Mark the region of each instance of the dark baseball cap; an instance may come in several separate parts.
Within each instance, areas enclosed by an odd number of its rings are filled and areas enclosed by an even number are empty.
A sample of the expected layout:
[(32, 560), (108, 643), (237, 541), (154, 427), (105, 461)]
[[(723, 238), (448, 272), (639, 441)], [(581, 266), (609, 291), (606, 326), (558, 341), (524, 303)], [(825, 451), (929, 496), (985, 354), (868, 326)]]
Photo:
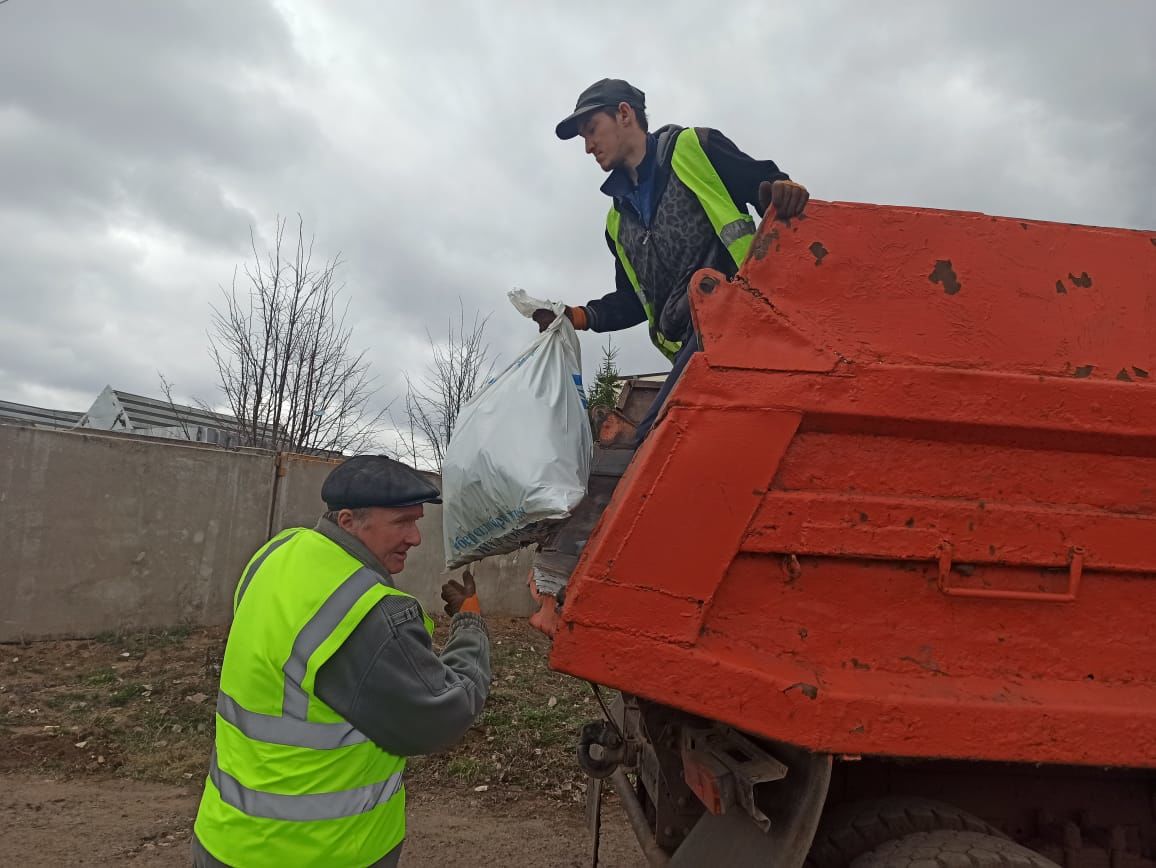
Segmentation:
[(636, 109), (645, 109), (645, 94), (624, 80), (618, 79), (602, 79), (589, 87), (580, 94), (573, 112), (556, 126), (556, 134), (563, 141), (576, 137), (581, 119), (591, 111), (602, 108), (615, 107), (624, 102)]

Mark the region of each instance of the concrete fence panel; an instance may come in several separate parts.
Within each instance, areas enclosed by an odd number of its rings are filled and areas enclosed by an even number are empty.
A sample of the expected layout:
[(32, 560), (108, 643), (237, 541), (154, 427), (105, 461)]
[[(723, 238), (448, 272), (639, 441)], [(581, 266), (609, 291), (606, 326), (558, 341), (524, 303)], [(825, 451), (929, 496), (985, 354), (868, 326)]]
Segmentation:
[(174, 625), (223, 623), (229, 616), (232, 584), (252, 551), (266, 538), (276, 458), (268, 453), (241, 452), (133, 438), (7, 426), (0, 427), (0, 641), (55, 636), (84, 636), (108, 630)]
[[(260, 451), (236, 450), (106, 433), (85, 433), (0, 425), (0, 642), (52, 637), (89, 636), (112, 630), (226, 623), (230, 617), (232, 592), (245, 562), (271, 534), (290, 526), (313, 526), (324, 509), (319, 488), (336, 461)], [(484, 609), (495, 615), (528, 615), (534, 608), (525, 585), (531, 557), (527, 551), (491, 558), (473, 566)], [(440, 589), (446, 578), (439, 506), (430, 505), (421, 524), (423, 544), (411, 553), (407, 568), (395, 581), (433, 611), (441, 610)]]

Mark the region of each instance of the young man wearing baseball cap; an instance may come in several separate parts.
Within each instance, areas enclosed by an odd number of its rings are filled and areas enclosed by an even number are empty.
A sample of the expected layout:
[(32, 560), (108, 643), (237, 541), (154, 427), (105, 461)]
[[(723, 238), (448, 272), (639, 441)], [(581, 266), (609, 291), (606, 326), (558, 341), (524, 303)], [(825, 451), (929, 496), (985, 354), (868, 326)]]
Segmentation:
[[(755, 222), (748, 209), (753, 206), (760, 218), (773, 206), (776, 219), (789, 220), (802, 214), (810, 195), (805, 187), (789, 179), (772, 160), (754, 160), (716, 129), (670, 125), (649, 131), (644, 92), (622, 79), (602, 79), (581, 92), (573, 111), (555, 127), (561, 140), (582, 138), (586, 151), (609, 176), (600, 190), (611, 199), (605, 230), (606, 243), (615, 259), (615, 289), (581, 306), (566, 307), (565, 313), (576, 328), (609, 333), (646, 322), (652, 342), (672, 364), (672, 370), (638, 428), (635, 441), (640, 444), (651, 429), (665, 401), (698, 346), (689, 308), (688, 284), (695, 271), (708, 266), (733, 277), (747, 256), (755, 233)], [(578, 555), (564, 541), (587, 536), (571, 528), (543, 546), (530, 582), (542, 609), (530, 620), (540, 630), (552, 635), (557, 623), (556, 600)], [(533, 317), (542, 330), (555, 318), (552, 311), (538, 310)]]

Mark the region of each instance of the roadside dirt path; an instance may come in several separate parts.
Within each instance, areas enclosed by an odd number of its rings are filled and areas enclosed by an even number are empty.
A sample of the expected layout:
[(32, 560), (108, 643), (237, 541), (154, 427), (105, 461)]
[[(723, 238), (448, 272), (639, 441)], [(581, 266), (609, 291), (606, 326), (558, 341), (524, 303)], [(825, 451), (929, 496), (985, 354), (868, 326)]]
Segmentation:
[[(149, 631), (76, 640), (0, 645), (0, 865), (33, 868), (104, 865), (187, 866), (190, 829), (213, 736), (213, 711), (225, 638), (222, 628)], [(402, 863), (405, 868), (478, 868), (479, 864), (512, 868), (584, 868), (590, 864), (583, 806), (584, 779), (573, 756), (579, 728), (600, 714), (588, 686), (547, 669), (548, 643), (519, 619), (492, 619), (494, 682), (485, 711), (460, 744), (443, 755), (415, 759), (408, 768), (410, 833)], [(602, 863), (609, 868), (632, 868), (643, 860), (617, 804), (610, 802), (605, 811)]]
[[(108, 777), (64, 780), (15, 774), (0, 776), (0, 864), (28, 868), (61, 868), (65, 866), (125, 866), (156, 868), (188, 864), (189, 835), (200, 789)], [(480, 864), (513, 868), (579, 868), (589, 865), (588, 844), (580, 804), (569, 807), (516, 790), (476, 795), (458, 788), (436, 788), (427, 785), (410, 794), (409, 833), (402, 868), (477, 868)], [(616, 804), (609, 804), (604, 814), (602, 864), (608, 868), (634, 868), (643, 864), (639, 850)]]

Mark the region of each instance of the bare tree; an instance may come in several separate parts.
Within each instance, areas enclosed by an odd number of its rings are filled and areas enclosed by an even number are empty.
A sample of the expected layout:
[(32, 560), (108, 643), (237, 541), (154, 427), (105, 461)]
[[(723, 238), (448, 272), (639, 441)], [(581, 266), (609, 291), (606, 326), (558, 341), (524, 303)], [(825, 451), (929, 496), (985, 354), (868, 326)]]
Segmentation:
[(396, 453), (414, 466), (427, 466), (440, 471), (458, 416), (462, 408), (491, 376), (494, 364), (489, 355), (489, 348), (485, 340), (485, 330), (489, 317), (475, 313), (472, 321), (467, 322), (463, 306), (459, 298), (459, 317), (448, 322), (446, 341), (438, 342), (427, 332), (432, 360), (420, 376), (406, 375), (405, 418), (401, 425), (394, 423), (399, 443)]
[(334, 277), (342, 262), (338, 255), (316, 266), (313, 261), (313, 239), (305, 240), (301, 215), (294, 250), (285, 249), (286, 220), (278, 217), (273, 245), (261, 255), (251, 229), (252, 263), (243, 269), (248, 286), (239, 290), (237, 273), (219, 308), (214, 306), (209, 342), (225, 401), (236, 420), (236, 432), (241, 444), (309, 454), (363, 450), (374, 439), (385, 410), (373, 414), (368, 405), (377, 392), (365, 353), (350, 350), (351, 329), (347, 324), (348, 303), (339, 303), (343, 287)]
[(162, 394), (171, 409), (186, 440), (194, 440), (185, 414), (180, 406), (176, 404), (173, 398), (173, 385), (165, 376), (162, 372), (158, 371), (158, 376), (160, 381)]

